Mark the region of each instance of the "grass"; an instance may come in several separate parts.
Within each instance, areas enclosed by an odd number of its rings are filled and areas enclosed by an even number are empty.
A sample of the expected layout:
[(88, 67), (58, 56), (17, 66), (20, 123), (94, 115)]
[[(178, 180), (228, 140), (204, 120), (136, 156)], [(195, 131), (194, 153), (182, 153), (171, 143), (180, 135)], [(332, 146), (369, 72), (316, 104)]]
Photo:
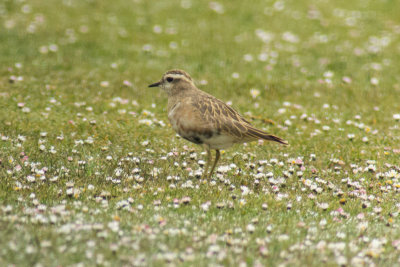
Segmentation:
[[(5, 266), (143, 266), (177, 265), (286, 266), (362, 266), (367, 265), (398, 266), (400, 245), (399, 216), (400, 168), (399, 164), (400, 88), (400, 38), (399, 3), (392, 1), (251, 1), (129, 1), (15, 1), (7, 0), (0, 3), (0, 143), (0, 265)], [(224, 152), (218, 173), (210, 181), (197, 178), (205, 156), (200, 147), (177, 137), (169, 125), (166, 114), (166, 97), (160, 90), (146, 87), (171, 68), (181, 68), (189, 72), (200, 88), (233, 105), (256, 125), (289, 141), (290, 147), (255, 143), (238, 146)]]

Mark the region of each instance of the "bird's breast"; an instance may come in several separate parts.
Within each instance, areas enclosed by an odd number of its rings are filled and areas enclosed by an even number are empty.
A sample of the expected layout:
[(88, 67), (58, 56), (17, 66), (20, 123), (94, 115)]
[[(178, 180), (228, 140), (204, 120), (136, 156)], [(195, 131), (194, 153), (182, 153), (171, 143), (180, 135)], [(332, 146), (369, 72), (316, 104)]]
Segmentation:
[(223, 133), (218, 129), (211, 123), (205, 120), (200, 116), (192, 109), (183, 103), (179, 102), (170, 106), (168, 113), (168, 118), (173, 129), (183, 138), (187, 140), (196, 144), (204, 144), (208, 146), (213, 149), (222, 149), (227, 148), (234, 144), (237, 140), (233, 136)]
[(177, 112), (181, 104), (178, 102), (171, 107), (168, 112), (168, 118), (171, 124), (172, 128), (176, 131), (177, 131), (177, 123), (179, 119), (178, 112)]

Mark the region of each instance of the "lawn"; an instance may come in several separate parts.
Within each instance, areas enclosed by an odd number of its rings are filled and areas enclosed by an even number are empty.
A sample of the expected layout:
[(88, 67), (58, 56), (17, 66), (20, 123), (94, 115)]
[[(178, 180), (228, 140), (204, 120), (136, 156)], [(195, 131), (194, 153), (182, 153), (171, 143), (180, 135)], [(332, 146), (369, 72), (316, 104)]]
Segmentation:
[[(136, 0), (126, 1), (62, 0), (2, 0), (0, 7), (0, 266), (322, 266), (400, 266), (400, 2), (387, 0), (321, 1), (294, 0), (262, 1), (175, 1)], [(175, 68), (184, 69), (191, 75), (199, 88), (229, 103), (255, 125), (288, 141), (290, 146), (258, 142), (235, 146), (223, 152), (217, 171), (209, 181), (200, 179), (206, 155), (202, 148), (177, 136), (170, 126), (166, 114), (167, 96), (158, 88), (147, 88), (149, 84), (158, 81), (164, 72)]]

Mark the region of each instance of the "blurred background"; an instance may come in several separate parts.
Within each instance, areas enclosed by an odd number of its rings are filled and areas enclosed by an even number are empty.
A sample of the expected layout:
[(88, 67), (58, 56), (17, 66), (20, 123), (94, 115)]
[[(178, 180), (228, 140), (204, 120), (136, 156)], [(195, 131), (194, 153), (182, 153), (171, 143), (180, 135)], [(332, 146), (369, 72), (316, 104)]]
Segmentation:
[[(160, 77), (162, 73), (171, 68), (182, 68), (189, 72), (197, 81), (211, 92), (225, 99), (237, 95), (248, 95), (248, 90), (253, 87), (260, 89), (263, 97), (274, 100), (307, 98), (314, 94), (313, 90), (336, 87), (326, 95), (339, 103), (353, 105), (359, 95), (349, 93), (344, 96), (341, 90), (343, 77), (348, 77), (356, 84), (346, 87), (346, 91), (361, 89), (373, 104), (390, 91), (399, 93), (398, 67), (399, 47), (398, 41), (400, 32), (399, 17), (400, 4), (396, 1), (293, 1), (193, 1), (189, 0), (173, 1), (103, 1), (85, 0), (43, 1), (3, 0), (0, 4), (2, 77), (23, 74), (25, 79), (40, 77), (38, 83), (54, 85), (61, 89), (68, 87), (68, 94), (80, 95), (98, 85), (100, 79), (109, 81), (112, 86), (103, 92), (108, 96), (115, 94), (140, 97), (143, 102), (154, 95), (154, 90), (149, 94), (144, 86)], [(124, 79), (133, 83), (133, 90), (121, 90)], [(371, 79), (378, 78), (380, 88), (377, 93)], [(21, 63), (24, 68), (18, 69), (14, 63)]]

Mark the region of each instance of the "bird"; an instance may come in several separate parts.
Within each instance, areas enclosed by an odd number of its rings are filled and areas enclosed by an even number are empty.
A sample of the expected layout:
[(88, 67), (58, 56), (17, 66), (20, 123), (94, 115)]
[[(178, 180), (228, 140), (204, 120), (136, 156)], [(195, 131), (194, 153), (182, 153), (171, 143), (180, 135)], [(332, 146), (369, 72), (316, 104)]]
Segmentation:
[[(207, 178), (210, 180), (220, 158), (220, 150), (226, 149), (235, 144), (256, 141), (261, 139), (276, 142), (288, 146), (288, 142), (279, 137), (265, 132), (256, 128), (247, 120), (235, 110), (224, 102), (209, 94), (197, 88), (192, 78), (187, 72), (177, 69), (173, 69), (164, 73), (161, 79), (157, 82), (150, 84), (149, 87), (158, 87), (166, 92), (168, 99), (167, 110), (169, 122), (174, 130), (183, 138), (193, 143), (203, 146), (207, 153), (207, 161), (202, 175), (202, 179)], [(216, 156), (208, 176), (207, 173), (212, 161), (212, 155), (211, 150), (216, 150)]]

